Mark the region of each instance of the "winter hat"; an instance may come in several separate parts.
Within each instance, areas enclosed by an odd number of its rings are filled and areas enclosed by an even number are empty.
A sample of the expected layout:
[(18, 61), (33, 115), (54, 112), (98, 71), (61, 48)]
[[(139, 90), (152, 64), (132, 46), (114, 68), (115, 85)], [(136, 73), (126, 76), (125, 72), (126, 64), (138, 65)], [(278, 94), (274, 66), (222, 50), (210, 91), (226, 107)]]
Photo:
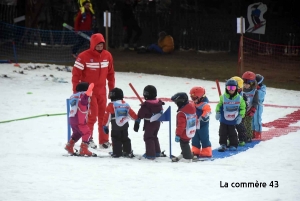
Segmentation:
[(264, 77), (262, 75), (258, 74), (256, 74), (256, 80), (258, 85), (261, 85), (264, 79)]

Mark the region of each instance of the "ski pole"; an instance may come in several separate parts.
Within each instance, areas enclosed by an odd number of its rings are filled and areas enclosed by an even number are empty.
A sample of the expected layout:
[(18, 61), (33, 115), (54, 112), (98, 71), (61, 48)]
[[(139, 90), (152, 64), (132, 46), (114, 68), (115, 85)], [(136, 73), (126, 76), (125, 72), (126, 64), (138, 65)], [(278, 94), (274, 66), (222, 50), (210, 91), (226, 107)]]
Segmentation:
[(216, 80), (217, 89), (218, 89), (219, 96), (221, 96), (221, 92), (219, 82), (220, 81)]
[(137, 97), (140, 101), (142, 104), (143, 102), (141, 98), (131, 83), (129, 83), (129, 85)]
[(67, 109), (67, 138), (69, 143), (71, 136), (71, 130), (70, 126), (69, 117), (70, 108), (69, 99), (66, 99)]

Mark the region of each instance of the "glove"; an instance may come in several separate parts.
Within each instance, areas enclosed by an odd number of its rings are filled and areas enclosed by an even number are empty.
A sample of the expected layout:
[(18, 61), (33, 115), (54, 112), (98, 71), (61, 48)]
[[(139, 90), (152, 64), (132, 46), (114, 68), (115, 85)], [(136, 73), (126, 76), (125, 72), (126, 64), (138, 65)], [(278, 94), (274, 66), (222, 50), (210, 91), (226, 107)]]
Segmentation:
[(105, 134), (108, 134), (109, 132), (109, 130), (107, 126), (103, 126), (103, 130)]
[(92, 94), (92, 92), (94, 87), (94, 83), (91, 83), (88, 88), (88, 89), (85, 93), (87, 96), (91, 96)]
[(215, 116), (216, 120), (219, 120), (221, 115), (220, 112), (217, 112)]
[(175, 142), (180, 142), (180, 137), (179, 136), (175, 136)]
[(139, 119), (139, 118), (135, 120), (134, 129), (135, 132), (138, 132), (141, 119)]
[(249, 111), (248, 111), (246, 115), (252, 117), (253, 117), (256, 111), (256, 108), (255, 107), (251, 107)]
[(239, 114), (236, 118), (236, 124), (239, 125), (241, 123), (242, 119), (242, 118)]

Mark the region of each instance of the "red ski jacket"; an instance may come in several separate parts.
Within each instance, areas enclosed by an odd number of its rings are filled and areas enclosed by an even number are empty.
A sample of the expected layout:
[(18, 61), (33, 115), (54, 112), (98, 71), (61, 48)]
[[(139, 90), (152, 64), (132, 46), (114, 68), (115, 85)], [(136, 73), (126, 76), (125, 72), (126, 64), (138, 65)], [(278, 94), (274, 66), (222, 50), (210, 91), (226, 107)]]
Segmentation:
[(195, 106), (191, 103), (189, 103), (180, 109), (179, 110), (176, 117), (177, 122), (176, 125), (176, 135), (178, 136), (183, 140), (188, 141), (192, 138), (189, 138), (186, 134), (186, 124), (187, 126), (186, 115), (183, 113), (190, 114), (196, 114), (196, 110)]
[(76, 18), (75, 19), (74, 26), (74, 30), (77, 31), (91, 31), (92, 27), (92, 23), (93, 19), (92, 13), (90, 11), (86, 11), (86, 17), (84, 20), (81, 12), (82, 11), (79, 11)]
[(108, 82), (108, 87), (111, 91), (115, 86), (115, 75), (113, 63), (113, 59), (111, 53), (104, 49), (103, 49), (101, 53), (95, 50), (95, 46), (100, 43), (105, 41), (102, 34), (98, 33), (91, 36), (90, 45), (90, 49), (86, 50), (79, 54), (77, 58), (73, 67), (72, 74), (72, 78), (73, 90), (74, 94), (76, 91), (76, 87), (79, 82), (86, 82), (95, 84), (93, 91), (93, 95), (106, 95), (106, 79)]

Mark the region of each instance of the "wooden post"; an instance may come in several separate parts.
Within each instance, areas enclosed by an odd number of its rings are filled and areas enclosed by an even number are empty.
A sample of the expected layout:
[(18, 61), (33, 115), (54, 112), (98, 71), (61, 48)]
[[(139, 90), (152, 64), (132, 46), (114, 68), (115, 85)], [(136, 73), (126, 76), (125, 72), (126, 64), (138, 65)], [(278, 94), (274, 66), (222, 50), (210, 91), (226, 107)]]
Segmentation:
[(109, 41), (108, 37), (109, 39), (108, 34), (108, 21), (109, 23), (108, 16), (108, 11), (107, 10), (105, 11), (106, 15), (106, 25), (105, 29), (106, 31), (105, 36), (106, 34), (106, 41), (105, 39), (106, 43), (106, 50), (108, 50), (109, 44), (108, 46)]

